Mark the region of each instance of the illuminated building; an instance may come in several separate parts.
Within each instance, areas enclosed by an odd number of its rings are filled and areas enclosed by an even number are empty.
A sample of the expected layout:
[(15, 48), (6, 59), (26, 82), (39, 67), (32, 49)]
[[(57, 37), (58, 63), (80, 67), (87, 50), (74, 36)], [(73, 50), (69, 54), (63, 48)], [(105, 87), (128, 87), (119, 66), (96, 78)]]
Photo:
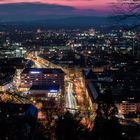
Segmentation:
[(10, 80), (9, 82), (3, 83), (0, 82), (0, 91), (6, 91), (12, 87), (12, 84)]
[(140, 112), (139, 108), (140, 104), (140, 103), (131, 102), (125, 101), (124, 101), (120, 104), (119, 109), (121, 110), (119, 110), (121, 114), (127, 114), (125, 115), (132, 114), (137, 114), (135, 113)]
[(24, 70), (21, 75), (21, 87), (24, 88), (29, 88), (34, 85), (58, 85), (62, 91), (63, 93), (64, 91), (64, 72), (60, 69), (54, 69), (38, 68), (28, 68), (24, 69)]
[[(87, 95), (90, 107), (94, 112), (97, 108), (98, 103), (100, 103), (104, 101), (104, 91), (108, 89), (110, 89), (110, 95), (112, 99), (112, 100), (117, 107), (118, 109), (118, 113), (119, 117), (128, 118), (134, 119), (140, 121), (138, 119), (140, 115), (140, 99), (139, 90), (140, 92), (139, 83), (139, 69), (140, 68), (136, 67), (140, 65), (138, 63), (137, 66), (135, 62), (134, 67), (131, 63), (131, 65), (124, 66), (125, 70), (124, 72), (122, 69), (117, 71), (113, 71), (99, 72), (87, 71), (84, 73), (83, 74), (83, 79), (86, 89), (86, 95)], [(133, 68), (135, 68), (135, 74), (132, 72)]]
[(33, 85), (30, 89), (29, 95), (38, 99), (44, 100), (48, 101), (46, 100), (49, 100), (49, 98), (55, 98), (56, 102), (60, 97), (61, 93), (61, 88), (60, 90), (59, 86), (55, 85), (50, 86), (42, 85)]

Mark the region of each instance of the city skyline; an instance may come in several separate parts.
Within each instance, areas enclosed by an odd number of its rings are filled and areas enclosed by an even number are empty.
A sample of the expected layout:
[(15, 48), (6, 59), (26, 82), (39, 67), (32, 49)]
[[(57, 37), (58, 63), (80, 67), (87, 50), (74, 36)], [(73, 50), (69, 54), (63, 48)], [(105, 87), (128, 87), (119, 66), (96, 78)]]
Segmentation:
[[(140, 81), (140, 29), (135, 27), (139, 25), (139, 18), (134, 19), (130, 8), (125, 12), (132, 15), (127, 19), (126, 14), (118, 14), (122, 10), (127, 10), (127, 5), (120, 7), (116, 2), (116, 6), (112, 0), (106, 0), (102, 3), (96, 0), (68, 0), (36, 1), (31, 0), (27, 1), (5, 0), (0, 0), (0, 92), (0, 140), (56, 140), (115, 140), (140, 139), (140, 89), (139, 85)], [(118, 8), (116, 13), (112, 8)], [(121, 2), (124, 0), (115, 0)]]

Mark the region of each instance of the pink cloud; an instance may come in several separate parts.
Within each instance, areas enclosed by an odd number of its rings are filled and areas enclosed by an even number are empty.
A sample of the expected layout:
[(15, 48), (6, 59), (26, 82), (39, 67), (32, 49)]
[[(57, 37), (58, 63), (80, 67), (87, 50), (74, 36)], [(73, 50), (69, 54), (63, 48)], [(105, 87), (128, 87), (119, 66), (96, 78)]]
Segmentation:
[(9, 3), (24, 2), (39, 2), (53, 4), (58, 4), (62, 5), (73, 6), (77, 8), (83, 8), (81, 9), (90, 8), (98, 8), (103, 7), (105, 8), (108, 4), (109, 3), (116, 1), (117, 0), (0, 0), (0, 3)]

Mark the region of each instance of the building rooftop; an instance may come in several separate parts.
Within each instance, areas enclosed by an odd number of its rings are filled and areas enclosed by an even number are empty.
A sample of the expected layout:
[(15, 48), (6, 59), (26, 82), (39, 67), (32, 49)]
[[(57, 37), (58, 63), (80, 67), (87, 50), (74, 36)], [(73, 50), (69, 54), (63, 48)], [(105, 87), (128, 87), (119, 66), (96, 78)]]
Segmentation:
[(39, 73), (48, 74), (61, 74), (65, 73), (61, 70), (63, 69), (57, 69), (43, 68), (27, 68), (25, 69), (24, 69), (23, 73), (28, 74), (26, 73), (30, 74), (28, 73), (33, 74), (41, 74)]
[(93, 69), (89, 69), (85, 70), (82, 70), (83, 75), (85, 79), (91, 79), (95, 77), (95, 75), (93, 71), (91, 70)]
[(58, 91), (59, 90), (59, 86), (57, 85), (34, 85), (29, 89), (32, 90), (57, 90)]
[(95, 101), (98, 97), (99, 95), (96, 90), (94, 86), (93, 82), (89, 82), (87, 86), (89, 93), (90, 96), (93, 101)]

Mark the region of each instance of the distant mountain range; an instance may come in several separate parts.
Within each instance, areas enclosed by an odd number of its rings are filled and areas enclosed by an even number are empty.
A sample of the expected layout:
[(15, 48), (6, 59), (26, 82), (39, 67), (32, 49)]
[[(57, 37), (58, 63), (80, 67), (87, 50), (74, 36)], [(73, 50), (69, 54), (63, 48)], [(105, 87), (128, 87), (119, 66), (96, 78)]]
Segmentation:
[(120, 16), (108, 17), (89, 16), (79, 16), (75, 17), (62, 18), (54, 19), (46, 19), (38, 20), (22, 21), (6, 22), (8, 23), (30, 25), (30, 24), (33, 25), (44, 25), (50, 27), (81, 27), (99, 26), (105, 27), (108, 26), (129, 26), (138, 25), (136, 24), (140, 25), (140, 22), (136, 19), (129, 19), (121, 20), (121, 18)]
[(120, 17), (115, 18), (117, 17), (110, 18), (112, 17), (106, 17), (88, 16), (79, 16), (77, 17), (60, 18), (58, 19), (45, 19), (39, 20), (21, 21), (2, 21), (1, 20), (0, 25), (16, 25), (20, 27), (24, 26), (25, 27), (38, 27), (53, 28), (61, 28), (66, 27), (71, 28), (75, 28), (97, 27), (108, 27), (110, 28), (115, 27), (119, 28), (118, 27), (128, 28), (136, 24), (140, 25), (138, 22), (135, 22), (130, 19), (124, 21), (120, 21), (116, 19)]
[(108, 25), (110, 24), (109, 20), (110, 19), (106, 17), (102, 17), (88, 16), (84, 16), (80, 17), (71, 17), (67, 18), (55, 19), (44, 20), (36, 21), (32, 22), (35, 24), (44, 24), (42, 25), (46, 24), (48, 26), (58, 26), (62, 27), (60, 26), (64, 27), (62, 26), (67, 27), (65, 26), (73, 27), (77, 27), (81, 26), (82, 27), (86, 27), (98, 25)]
[(15, 3), (11, 4), (0, 4), (0, 24), (6, 23), (22, 25), (43, 25), (49, 27), (83, 27), (100, 26), (104, 26), (123, 25), (132, 25), (138, 23), (138, 20), (136, 19), (118, 20), (121, 17), (117, 16), (116, 16), (112, 18), (103, 14), (102, 17), (96, 10), (92, 9), (81, 10), (70, 6), (65, 6), (52, 4), (32, 3)]
[(13, 21), (24, 21), (39, 20), (54, 19), (58, 19), (71, 17), (84, 16), (93, 16), (98, 15), (97, 11), (96, 11), (93, 9), (77, 9), (73, 7), (69, 6), (64, 6), (55, 4), (51, 4), (35, 3), (11, 3), (9, 4), (0, 4), (0, 21), (6, 22)]

